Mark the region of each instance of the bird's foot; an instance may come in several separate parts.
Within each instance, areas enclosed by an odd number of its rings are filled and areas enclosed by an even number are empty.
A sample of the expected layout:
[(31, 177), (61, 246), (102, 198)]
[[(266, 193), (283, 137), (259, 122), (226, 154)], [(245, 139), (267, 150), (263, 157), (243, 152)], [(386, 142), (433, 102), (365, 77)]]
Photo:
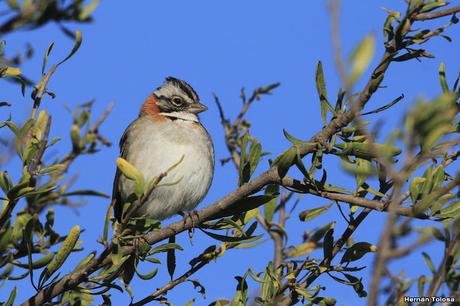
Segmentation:
[(183, 220), (184, 224), (184, 228), (186, 225), (189, 218), (191, 222), (191, 226), (188, 230), (188, 233), (191, 244), (193, 245), (192, 239), (195, 229), (201, 222), (198, 212), (195, 210), (192, 211), (187, 213), (182, 212), (178, 213), (183, 217), (185, 218)]

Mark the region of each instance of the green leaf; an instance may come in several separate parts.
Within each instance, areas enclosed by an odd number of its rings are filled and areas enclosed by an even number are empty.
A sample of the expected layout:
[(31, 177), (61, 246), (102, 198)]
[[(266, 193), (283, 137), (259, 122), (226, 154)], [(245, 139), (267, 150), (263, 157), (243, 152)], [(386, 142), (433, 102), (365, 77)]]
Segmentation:
[[(432, 1), (425, 4), (424, 5), (422, 9), (421, 8), (420, 13), (424, 13), (432, 11), (436, 9), (437, 8), (442, 7), (446, 5), (447, 5), (447, 3), (443, 1), (435, 0), (437, 1)], [(420, 296), (422, 296), (421, 294)]]
[(344, 273), (345, 278), (346, 277), (353, 287), (353, 288), (358, 295), (359, 297), (363, 298), (367, 296), (367, 292), (364, 289), (363, 283), (362, 282), (362, 278), (360, 279), (350, 274)]
[(283, 129), (283, 133), (287, 140), (291, 142), (293, 145), (298, 146), (316, 146), (316, 144), (311, 142), (305, 141), (303, 141), (293, 136), (286, 131), (288, 130)]
[(439, 68), (439, 76), (441, 88), (443, 93), (449, 93), (450, 91), (447, 83), (445, 71), (445, 66), (443, 62), (441, 62)]
[(105, 198), (109, 198), (111, 197), (107, 194), (100, 192), (92, 190), (78, 190), (76, 191), (68, 192), (61, 195), (61, 196), (65, 197), (72, 196), (95, 196)]
[(209, 304), (208, 306), (224, 306), (229, 305), (230, 301), (228, 300), (222, 299), (218, 299), (220, 300), (217, 300)]
[(436, 274), (436, 270), (432, 261), (430, 257), (426, 252), (422, 252), (422, 256), (423, 256), (426, 263), (428, 267), (434, 276)]
[(311, 252), (315, 251), (318, 246), (318, 244), (314, 242), (310, 241), (308, 241), (296, 246), (294, 246), (289, 248), (286, 253), (286, 257), (291, 258), (299, 257), (304, 256), (311, 253)]
[(6, 194), (8, 193), (11, 187), (9, 183), (10, 180), (8, 175), (7, 171), (2, 171), (4, 172), (0, 172), (0, 186), (3, 192)]
[(251, 196), (242, 199), (238, 201), (231, 207), (213, 216), (213, 219), (217, 219), (234, 215), (248, 211), (260, 206), (277, 197), (279, 195), (257, 195), (255, 196)]
[(272, 279), (270, 277), (269, 271), (274, 268), (273, 267), (273, 263), (271, 261), (268, 266), (265, 270), (264, 277), (264, 281), (262, 285), (262, 290), (261, 299), (265, 302), (269, 301), (273, 295), (274, 291), (274, 283)]
[(276, 207), (277, 202), (278, 204), (278, 199), (277, 195), (279, 195), (279, 185), (275, 185), (273, 184), (267, 186), (265, 191), (265, 195), (270, 196), (275, 196), (270, 200), (266, 203), (264, 205), (265, 220), (269, 223), (272, 221), (275, 211)]
[(117, 166), (120, 171), (129, 179), (135, 181), (136, 196), (137, 195), (139, 196), (144, 193), (145, 189), (145, 178), (141, 172), (131, 164), (123, 158), (119, 157), (116, 161)]
[(86, 20), (96, 8), (99, 4), (100, 0), (93, 0), (80, 12), (79, 16), (79, 20)]
[(333, 238), (334, 228), (334, 224), (336, 223), (331, 223), (331, 225), (324, 237), (323, 250), (324, 258), (332, 259), (333, 252), (334, 236)]
[(310, 239), (308, 240), (317, 243), (323, 238), (325, 234), (329, 229), (334, 227), (334, 222), (329, 222), (331, 223), (326, 224), (315, 230)]
[(54, 43), (53, 41), (48, 47), (43, 58), (42, 66), (42, 70), (41, 71), (43, 76), (45, 73), (46, 65), (49, 55), (53, 49)]
[(426, 180), (426, 178), (422, 177), (416, 177), (412, 179), (409, 186), (409, 190), (411, 198), (413, 204), (415, 204), (421, 194), (422, 188)]
[(248, 211), (244, 214), (244, 218), (243, 223), (246, 224), (250, 222), (253, 218), (260, 214), (260, 209), (257, 207), (253, 209)]
[(57, 64), (58, 66), (60, 65), (69, 59), (77, 52), (81, 45), (82, 41), (82, 35), (80, 31), (81, 30), (77, 30), (75, 34), (75, 43), (71, 51), (67, 57)]
[(245, 278), (239, 277), (241, 276), (236, 276), (235, 279), (237, 280), (238, 284), (236, 288), (236, 292), (231, 303), (231, 306), (243, 306), (247, 305), (248, 297), (248, 286)]
[(240, 236), (242, 237), (227, 236), (214, 233), (201, 229), (202, 232), (214, 239), (224, 242), (240, 242), (238, 243), (245, 242), (251, 242), (260, 238), (264, 235), (263, 234), (255, 236)]
[(240, 158), (239, 167), (239, 186), (243, 185), (245, 182), (249, 181), (250, 175), (250, 166), (247, 161), (247, 148), (249, 141), (249, 134), (247, 133), (246, 132), (241, 142)]
[(0, 66), (0, 77), (16, 77), (20, 75), (22, 73), (20, 69), (18, 68), (6, 66), (1, 65), (3, 66)]
[[(249, 136), (249, 133), (246, 133), (242, 139), (240, 156), (239, 169), (239, 186), (249, 181), (250, 178), (256, 169), (260, 161), (262, 154), (262, 147), (260, 143), (256, 139)], [(249, 151), (249, 155), (247, 152), (247, 148), (250, 142), (251, 143)]]
[(195, 302), (195, 298), (193, 298), (193, 299), (184, 304), (184, 306), (192, 306)]
[(441, 186), (445, 180), (445, 174), (444, 167), (441, 165), (440, 165), (434, 169), (433, 174), (433, 190), (435, 190), (441, 187)]
[[(55, 256), (54, 253), (48, 253), (48, 254), (35, 261), (31, 263), (30, 267), (33, 269), (39, 269), (44, 267), (49, 264), (54, 257)], [(25, 264), (18, 262), (14, 262), (14, 265), (18, 266), (22, 268), (29, 268), (29, 264)]]
[(373, 173), (372, 169), (372, 165), (371, 162), (365, 159), (357, 158), (356, 159), (356, 170), (355, 177), (356, 175), (357, 186), (362, 186), (365, 182), (368, 176)]
[(334, 109), (329, 102), (327, 96), (326, 84), (325, 83), (323, 70), (321, 61), (318, 61), (316, 71), (316, 88), (319, 96), (321, 109), (321, 117), (324, 125), (326, 125), (327, 121), (326, 114), (327, 116), (327, 110), (328, 110), (332, 113), (334, 113)]
[(39, 173), (41, 175), (50, 175), (56, 173), (60, 173), (66, 169), (66, 165), (64, 164), (55, 164), (53, 165), (47, 166), (40, 168)]
[(251, 177), (257, 167), (258, 164), (261, 158), (262, 151), (262, 147), (260, 143), (255, 140), (254, 139), (251, 145), (248, 161), (250, 168), (250, 177)]
[(13, 306), (13, 304), (16, 298), (16, 285), (13, 290), (12, 290), (6, 303), (5, 306)]
[(80, 235), (80, 227), (77, 225), (72, 228), (62, 244), (56, 255), (53, 259), (48, 265), (42, 273), (43, 277), (43, 281), (45, 281), (55, 272), (62, 266), (74, 248), (77, 242)]
[(194, 279), (189, 279), (188, 281), (192, 283), (195, 289), (201, 294), (204, 299), (206, 298), (206, 292), (205, 288), (198, 280)]
[(334, 154), (351, 156), (355, 156), (359, 158), (370, 159), (378, 157), (376, 153), (385, 157), (391, 157), (399, 155), (401, 153), (401, 149), (395, 146), (387, 144), (373, 144), (358, 142), (348, 142), (344, 143), (336, 143), (334, 146), (341, 149), (341, 151)]
[(427, 280), (425, 275), (423, 275), (419, 277), (417, 283), (418, 291), (418, 295), (420, 296), (424, 296), (424, 290), (425, 284)]
[(281, 178), (285, 176), (287, 173), (290, 167), (293, 163), (295, 160), (297, 156), (297, 150), (295, 147), (291, 147), (280, 155), (274, 160), (273, 165), (277, 166), (278, 173)]
[(348, 81), (351, 87), (356, 82), (362, 75), (365, 70), (366, 70), (372, 59), (375, 51), (375, 36), (372, 34), (368, 34), (359, 44), (356, 48), (351, 55), (350, 60), (351, 66), (352, 66), (350, 75)]
[(321, 306), (331, 306), (336, 305), (336, 301), (334, 298), (330, 297), (317, 297), (312, 300), (312, 303)]
[(446, 207), (441, 210), (439, 214), (436, 215), (436, 217), (443, 218), (450, 218), (455, 219), (459, 217), (460, 215), (460, 200), (456, 200), (451, 203)]
[(359, 242), (357, 243), (356, 243), (345, 251), (344, 255), (342, 256), (341, 263), (350, 262), (355, 261), (361, 258), (366, 254), (370, 252), (375, 252), (377, 251), (377, 247), (367, 242)]
[(158, 272), (158, 268), (154, 268), (151, 272), (146, 274), (142, 274), (137, 271), (137, 269), (135, 269), (136, 275), (143, 280), (149, 280), (154, 278)]
[(154, 248), (148, 252), (148, 256), (162, 252), (167, 252), (171, 250), (178, 250), (183, 251), (183, 249), (179, 244), (173, 243), (167, 243), (162, 245), (161, 245)]
[(304, 222), (309, 221), (319, 216), (328, 210), (332, 205), (333, 204), (328, 204), (330, 205), (327, 205), (319, 207), (313, 209), (307, 210), (302, 211), (299, 215), (299, 219)]
[[(175, 273), (176, 263), (175, 248), (171, 248), (167, 250), (167, 268), (170, 278), (173, 279), (174, 271)], [(169, 239), (169, 244), (175, 244), (175, 236), (171, 236)]]
[(77, 266), (76, 265), (75, 270), (77, 270), (81, 267), (85, 265), (89, 262), (95, 257), (96, 253), (96, 251), (92, 251), (89, 255), (79, 262)]

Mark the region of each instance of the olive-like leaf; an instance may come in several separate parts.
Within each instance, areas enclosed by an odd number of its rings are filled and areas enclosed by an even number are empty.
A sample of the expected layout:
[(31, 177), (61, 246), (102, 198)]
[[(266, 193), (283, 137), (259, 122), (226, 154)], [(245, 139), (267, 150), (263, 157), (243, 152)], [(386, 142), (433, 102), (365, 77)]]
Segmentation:
[(273, 165), (277, 166), (278, 173), (280, 177), (284, 177), (287, 173), (291, 165), (292, 165), (296, 158), (297, 154), (297, 150), (295, 147), (291, 147), (280, 155), (274, 160)]
[(331, 225), (324, 237), (323, 248), (323, 250), (324, 258), (331, 259), (332, 259), (333, 246), (334, 242), (334, 236), (333, 238), (334, 230), (334, 223), (331, 223)]
[(366, 254), (370, 252), (375, 252), (377, 251), (377, 247), (367, 242), (359, 242), (357, 243), (356, 243), (345, 251), (344, 255), (342, 256), (341, 263), (350, 262), (355, 261), (361, 258)]
[(324, 74), (321, 61), (318, 61), (316, 69), (316, 88), (319, 96), (321, 109), (321, 117), (324, 125), (326, 125), (327, 121), (326, 114), (327, 116), (327, 110), (328, 110), (332, 113), (334, 113), (334, 109), (329, 102), (327, 97), (327, 93), (326, 86), (324, 78)]
[[(167, 251), (167, 268), (169, 275), (172, 281), (173, 278), (176, 266), (176, 259), (175, 252), (175, 248), (169, 248)], [(175, 236), (171, 236), (169, 239), (169, 244), (175, 244)]]
[(328, 204), (330, 205), (327, 205), (319, 207), (313, 209), (307, 210), (302, 211), (299, 215), (299, 219), (304, 222), (309, 221), (319, 216), (328, 210), (332, 205), (333, 204)]
[(371, 61), (375, 51), (375, 34), (369, 34), (362, 40), (351, 55), (350, 58), (350, 62), (352, 66), (350, 75), (348, 79), (349, 84), (352, 85), (361, 77), (363, 73), (367, 68)]
[(8, 300), (6, 302), (5, 306), (13, 306), (13, 304), (16, 298), (16, 292), (17, 294), (16, 290), (17, 292), (16, 285), (10, 293)]
[(447, 83), (445, 70), (445, 66), (443, 62), (441, 62), (439, 68), (439, 77), (441, 88), (443, 93), (447, 93), (450, 91)]
[(43, 271), (40, 279), (41, 279), (40, 283), (45, 281), (55, 272), (61, 267), (74, 248), (77, 242), (80, 235), (80, 227), (77, 225), (72, 228), (62, 244), (56, 255)]
[(67, 57), (57, 64), (58, 66), (60, 65), (69, 59), (77, 52), (81, 45), (82, 41), (82, 34), (80, 30), (77, 30), (75, 34), (75, 43), (72, 49)]
[(423, 256), (426, 263), (428, 267), (434, 276), (436, 274), (436, 270), (430, 256), (425, 252), (422, 252), (422, 256)]
[(264, 204), (264, 208), (265, 218), (268, 223), (272, 221), (278, 201), (278, 197), (276, 197), (279, 193), (279, 185), (275, 185), (271, 184), (273, 185), (268, 185), (265, 191), (265, 195), (270, 196), (274, 196), (271, 200)]

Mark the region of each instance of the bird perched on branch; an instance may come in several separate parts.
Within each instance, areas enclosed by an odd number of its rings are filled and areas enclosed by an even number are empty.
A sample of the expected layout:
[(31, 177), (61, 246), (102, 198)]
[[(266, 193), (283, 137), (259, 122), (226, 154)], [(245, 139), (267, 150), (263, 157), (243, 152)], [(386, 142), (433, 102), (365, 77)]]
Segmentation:
[[(120, 151), (121, 157), (136, 168), (141, 174), (146, 182), (150, 182), (155, 178), (167, 174), (151, 192), (143, 195), (143, 202), (133, 210), (125, 205), (136, 191), (136, 183), (117, 170), (114, 182), (112, 200), (115, 216), (122, 229), (132, 217), (145, 217), (150, 219), (163, 220), (175, 214), (191, 212), (205, 196), (211, 184), (214, 168), (214, 152), (212, 140), (206, 130), (199, 121), (198, 114), (207, 110), (192, 87), (184, 81), (169, 76), (163, 84), (147, 97), (141, 108), (139, 117), (130, 124), (125, 131), (120, 141)], [(120, 270), (122, 280), (126, 285), (132, 280), (137, 262), (137, 256), (133, 254), (124, 263)], [(168, 171), (175, 164), (174, 170)]]
[[(120, 149), (121, 157), (137, 168), (145, 178), (146, 183), (168, 170), (171, 166), (180, 162), (160, 183), (153, 191), (145, 202), (136, 212), (134, 216), (145, 216), (152, 219), (162, 220), (178, 213), (192, 211), (206, 194), (212, 181), (214, 166), (214, 152), (212, 140), (206, 130), (199, 121), (198, 114), (206, 110), (206, 106), (202, 104), (195, 90), (186, 82), (169, 76), (163, 84), (147, 97), (141, 108), (139, 117), (130, 124), (125, 131), (120, 141)], [(113, 190), (113, 199), (115, 216), (120, 223), (123, 218), (123, 204), (134, 191), (134, 182), (122, 175), (117, 168)]]

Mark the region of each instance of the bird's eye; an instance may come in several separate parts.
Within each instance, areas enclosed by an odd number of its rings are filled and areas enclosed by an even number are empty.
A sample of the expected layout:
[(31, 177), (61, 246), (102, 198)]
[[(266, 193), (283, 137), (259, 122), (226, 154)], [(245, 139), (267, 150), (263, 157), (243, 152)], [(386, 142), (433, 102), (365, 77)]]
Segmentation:
[(172, 104), (178, 107), (183, 106), (184, 104), (184, 100), (180, 97), (176, 97), (178, 96), (174, 97), (171, 100)]

